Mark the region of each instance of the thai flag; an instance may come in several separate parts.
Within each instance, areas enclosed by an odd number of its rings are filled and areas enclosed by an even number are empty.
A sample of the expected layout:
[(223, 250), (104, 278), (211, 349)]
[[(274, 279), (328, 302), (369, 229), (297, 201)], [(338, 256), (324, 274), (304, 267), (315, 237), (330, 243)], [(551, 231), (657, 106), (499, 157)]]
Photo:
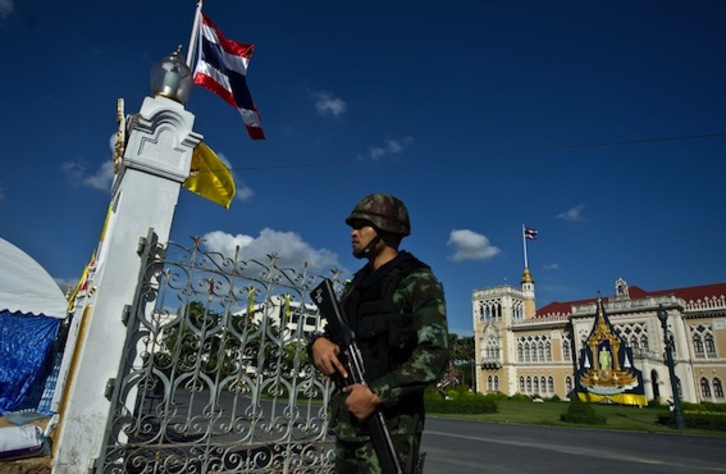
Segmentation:
[(255, 45), (238, 43), (227, 39), (211, 20), (201, 13), (200, 40), (199, 57), (195, 68), (193, 80), (195, 84), (203, 86), (219, 96), (239, 111), (246, 126), (250, 138), (256, 140), (265, 138), (261, 125), (261, 118), (252, 99), (246, 80), (247, 70)]
[(530, 240), (536, 240), (538, 232), (536, 229), (528, 227), (524, 227), (524, 233), (525, 239)]

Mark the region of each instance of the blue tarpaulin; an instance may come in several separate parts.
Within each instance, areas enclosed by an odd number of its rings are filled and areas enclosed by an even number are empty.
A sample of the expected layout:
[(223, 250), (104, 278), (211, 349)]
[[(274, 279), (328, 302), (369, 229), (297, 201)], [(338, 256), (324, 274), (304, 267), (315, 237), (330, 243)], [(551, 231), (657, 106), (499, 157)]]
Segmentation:
[(36, 408), (41, 398), (45, 380), (52, 369), (53, 361), (53, 349), (61, 322), (60, 319), (41, 316), (28, 315), (17, 312), (13, 313), (5, 310), (0, 312), (0, 414), (10, 411)]

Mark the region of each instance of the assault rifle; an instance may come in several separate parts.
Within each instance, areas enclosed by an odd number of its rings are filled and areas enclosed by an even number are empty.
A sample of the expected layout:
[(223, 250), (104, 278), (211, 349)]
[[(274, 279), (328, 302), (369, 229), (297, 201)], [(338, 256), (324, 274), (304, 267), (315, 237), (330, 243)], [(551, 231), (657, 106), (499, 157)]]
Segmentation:
[[(343, 310), (338, 303), (331, 280), (326, 278), (312, 292), (312, 299), (319, 309), (321, 315), (327, 322), (327, 329), (334, 342), (340, 346), (343, 356), (343, 362), (350, 376), (345, 379), (340, 376), (341, 386), (347, 386), (356, 383), (366, 385), (364, 361), (355, 339), (355, 334), (346, 323), (343, 314)], [(404, 474), (405, 470), (394, 446), (382, 412), (378, 410), (366, 420), (366, 425), (370, 434), (372, 443), (384, 474)]]

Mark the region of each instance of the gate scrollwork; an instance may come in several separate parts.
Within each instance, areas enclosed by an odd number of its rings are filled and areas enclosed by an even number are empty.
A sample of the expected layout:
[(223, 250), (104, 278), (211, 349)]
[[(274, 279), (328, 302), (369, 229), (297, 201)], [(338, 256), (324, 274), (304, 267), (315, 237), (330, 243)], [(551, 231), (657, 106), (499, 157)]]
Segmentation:
[[(240, 259), (239, 251), (232, 257), (203, 250), (201, 238), (195, 238), (190, 248), (174, 243), (149, 243), (136, 297), (127, 325), (125, 357), (119, 370), (106, 437), (98, 473), (251, 473), (255, 472), (306, 473), (333, 472), (332, 438), (328, 432), (328, 405), (333, 386), (314, 370), (306, 350), (306, 335), (321, 328), (321, 319), (308, 294), (322, 276), (309, 273), (307, 264), (300, 270), (281, 267), (275, 255), (269, 255), (266, 261)], [(331, 278), (339, 285), (340, 272), (333, 270)]]

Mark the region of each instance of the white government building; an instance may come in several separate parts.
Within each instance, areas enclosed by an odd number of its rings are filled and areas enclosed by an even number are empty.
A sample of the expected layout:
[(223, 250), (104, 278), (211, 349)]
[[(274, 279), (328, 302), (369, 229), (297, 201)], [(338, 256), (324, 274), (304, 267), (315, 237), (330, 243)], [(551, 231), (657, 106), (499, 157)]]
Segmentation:
[(615, 282), (612, 295), (574, 301), (554, 302), (537, 309), (535, 301), (535, 284), (529, 270), (525, 267), (520, 288), (504, 285), (474, 290), (472, 296), (477, 391), (482, 393), (499, 392), (509, 395), (518, 393), (568, 399), (577, 385), (576, 374), (580, 367), (579, 357), (593, 330), (600, 303), (620, 342), (632, 350), (632, 366), (642, 372), (642, 383), (646, 401), (655, 400), (664, 403), (673, 397), (666, 359), (663, 329), (658, 314), (659, 305), (667, 312), (668, 336), (672, 342), (675, 373), (682, 400), (690, 402), (725, 402), (724, 385), (726, 378), (726, 283), (652, 291), (629, 285), (621, 278)]

